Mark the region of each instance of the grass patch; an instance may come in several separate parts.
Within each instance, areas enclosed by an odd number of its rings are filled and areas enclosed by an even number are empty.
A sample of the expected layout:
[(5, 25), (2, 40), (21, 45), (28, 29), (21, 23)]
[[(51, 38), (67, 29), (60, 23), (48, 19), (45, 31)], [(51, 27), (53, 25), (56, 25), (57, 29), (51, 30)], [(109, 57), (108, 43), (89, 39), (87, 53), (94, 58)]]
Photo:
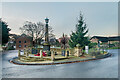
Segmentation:
[(120, 47), (109, 47), (111, 48), (106, 48), (109, 49), (120, 49)]

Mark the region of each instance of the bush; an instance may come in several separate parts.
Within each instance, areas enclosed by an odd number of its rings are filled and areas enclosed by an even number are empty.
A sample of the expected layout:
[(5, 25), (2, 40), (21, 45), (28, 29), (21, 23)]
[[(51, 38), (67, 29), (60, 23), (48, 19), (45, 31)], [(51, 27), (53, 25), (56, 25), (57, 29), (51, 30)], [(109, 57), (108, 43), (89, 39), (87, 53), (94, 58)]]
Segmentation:
[(46, 54), (47, 52), (47, 56), (51, 56), (51, 51), (47, 51)]
[(89, 46), (89, 48), (93, 48), (97, 46), (97, 43), (91, 43), (87, 46)]
[(107, 48), (110, 49), (120, 49), (120, 47), (109, 47), (111, 48)]
[(100, 55), (100, 52), (98, 51), (96, 52), (91, 52), (90, 54), (91, 56), (95, 56)]
[(8, 46), (6, 50), (15, 50), (15, 48), (11, 46), (9, 46), (9, 48)]

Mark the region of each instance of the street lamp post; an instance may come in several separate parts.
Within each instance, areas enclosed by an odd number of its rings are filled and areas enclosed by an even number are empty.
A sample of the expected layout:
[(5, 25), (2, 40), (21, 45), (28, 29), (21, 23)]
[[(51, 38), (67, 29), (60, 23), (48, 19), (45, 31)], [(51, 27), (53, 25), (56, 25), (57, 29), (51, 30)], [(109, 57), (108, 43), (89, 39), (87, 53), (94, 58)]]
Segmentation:
[(45, 20), (46, 23), (45, 28), (45, 43), (43, 45), (43, 51), (50, 51), (50, 49), (49, 38), (48, 34), (49, 36), (48, 29), (48, 25), (49, 19), (47, 17)]
[(45, 20), (46, 24), (45, 29), (45, 42), (49, 43), (47, 42), (49, 42), (48, 33), (48, 25), (49, 19), (47, 17)]

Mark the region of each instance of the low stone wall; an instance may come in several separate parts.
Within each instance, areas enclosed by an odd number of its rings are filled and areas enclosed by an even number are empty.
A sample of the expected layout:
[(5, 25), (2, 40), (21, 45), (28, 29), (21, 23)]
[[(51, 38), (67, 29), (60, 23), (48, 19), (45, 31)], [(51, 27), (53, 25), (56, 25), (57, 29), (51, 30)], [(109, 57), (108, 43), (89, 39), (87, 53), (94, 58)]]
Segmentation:
[(102, 58), (106, 58), (112, 55), (110, 53), (106, 53), (108, 54), (97, 56), (95, 57), (98, 59)]
[(96, 60), (106, 58), (111, 56), (113, 54), (107, 53), (109, 54), (102, 55), (98, 57), (94, 58), (86, 59), (81, 60), (69, 61), (64, 61), (56, 62), (58, 61), (53, 61), (50, 63), (26, 63), (14, 60), (18, 58), (16, 57), (10, 60), (10, 62), (18, 65), (50, 65), (63, 64), (76, 63), (80, 62), (84, 62)]
[[(50, 48), (50, 51), (54, 51), (58, 54), (62, 54), (62, 51), (65, 49), (57, 48)], [(74, 54), (74, 49), (67, 49), (65, 50), (69, 51), (70, 56), (72, 54)], [(39, 48), (37, 49), (38, 51), (43, 50), (42, 48)]]
[[(53, 51), (57, 53), (55, 54), (62, 54), (62, 51), (65, 49), (57, 48), (50, 48), (50, 51)], [(25, 55), (27, 53), (32, 54), (32, 47), (28, 47), (30, 48), (25, 48), (24, 51)], [(71, 49), (66, 49), (64, 50), (69, 51), (69, 55), (74, 55), (75, 51), (75, 48)], [(44, 49), (42, 48), (37, 48), (38, 53), (41, 52), (39, 51)]]

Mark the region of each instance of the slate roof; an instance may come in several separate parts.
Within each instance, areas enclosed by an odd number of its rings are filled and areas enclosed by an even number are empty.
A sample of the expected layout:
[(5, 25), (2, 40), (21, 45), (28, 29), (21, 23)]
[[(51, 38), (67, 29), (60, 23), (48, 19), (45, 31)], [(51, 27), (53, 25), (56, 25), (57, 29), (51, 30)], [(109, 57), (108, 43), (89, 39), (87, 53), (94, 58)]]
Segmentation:
[(97, 38), (99, 41), (106, 42), (108, 41), (108, 37), (104, 37), (98, 36), (94, 36), (90, 39)]
[(17, 39), (23, 37), (25, 37), (31, 40), (32, 42), (32, 37), (25, 35), (27, 34), (23, 34), (16, 38)]
[(90, 40), (94, 38), (96, 38), (100, 41), (104, 42), (111, 41), (120, 41), (120, 36), (108, 37), (97, 36), (93, 36)]
[(108, 40), (111, 41), (120, 41), (120, 36), (116, 36), (112, 37), (108, 37)]

